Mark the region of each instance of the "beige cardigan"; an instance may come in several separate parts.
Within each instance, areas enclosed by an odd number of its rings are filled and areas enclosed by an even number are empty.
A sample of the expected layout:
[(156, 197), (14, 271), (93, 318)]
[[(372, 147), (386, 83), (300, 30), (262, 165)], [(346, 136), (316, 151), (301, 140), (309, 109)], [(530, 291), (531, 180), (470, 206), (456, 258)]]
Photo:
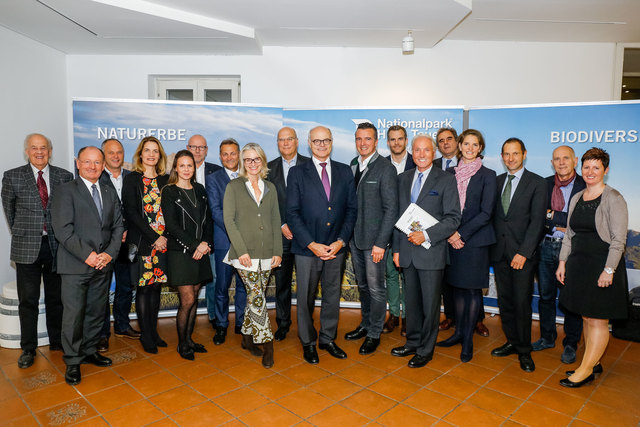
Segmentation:
[[(604, 241), (610, 244), (607, 258), (605, 266), (615, 269), (618, 265), (620, 260), (623, 255), (626, 243), (628, 230), (628, 211), (626, 202), (621, 194), (616, 190), (606, 184), (601, 197), (601, 202), (596, 211), (595, 219), (596, 225), (596, 229), (600, 238)], [(560, 261), (566, 261), (571, 251), (571, 240), (575, 233), (568, 224), (567, 229), (564, 237), (559, 257)], [(568, 213), (568, 218), (570, 218), (577, 203), (585, 191), (584, 189), (574, 195), (570, 202)]]

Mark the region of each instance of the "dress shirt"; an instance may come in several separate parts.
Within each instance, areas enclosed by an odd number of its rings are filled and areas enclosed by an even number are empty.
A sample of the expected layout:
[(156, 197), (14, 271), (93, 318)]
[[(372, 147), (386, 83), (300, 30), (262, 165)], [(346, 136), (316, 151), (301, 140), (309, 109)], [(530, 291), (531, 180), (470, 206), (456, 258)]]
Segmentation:
[(284, 178), (285, 186), (286, 188), (288, 175), (290, 168), (296, 166), (298, 157), (297, 152), (296, 155), (289, 161), (287, 161), (283, 156), (282, 159), (283, 174)]
[[(414, 173), (414, 177), (410, 188), (412, 189), (417, 179), (419, 174), (422, 173), (423, 175), (419, 193), (421, 192), (431, 170), (433, 165), (432, 165), (423, 172), (419, 172), (417, 166)], [(426, 231), (422, 231), (426, 241), (430, 243), (431, 241)], [(400, 213), (401, 216), (404, 213)]]
[[(571, 194), (575, 181), (577, 175), (574, 175), (574, 179), (567, 185), (563, 187), (560, 187), (565, 202), (563, 207), (562, 212), (568, 212), (569, 202), (570, 202)], [(565, 233), (557, 230), (555, 226), (554, 226), (552, 235), (549, 236), (556, 238), (563, 238)]]
[[(50, 198), (51, 196), (49, 180), (49, 165), (47, 164), (42, 170), (43, 174), (42, 175), (47, 188), (47, 192)], [(38, 174), (40, 170), (32, 164), (30, 162), (30, 165), (34, 174), (35, 180), (37, 184), (38, 178)]]
[(81, 179), (86, 186), (91, 196), (93, 193), (92, 187), (95, 183), (102, 205), (103, 198), (102, 197), (99, 181), (97, 181), (93, 183), (86, 179), (81, 176), (80, 177)]
[(361, 156), (358, 156), (357, 160), (359, 165), (359, 169), (362, 173), (367, 168), (368, 164), (372, 158), (375, 153), (376, 152), (374, 152), (365, 159), (363, 160)]
[(109, 176), (111, 181), (115, 188), (119, 199), (122, 200), (122, 196), (123, 176), (122, 170), (121, 168), (120, 173), (117, 179), (109, 169), (105, 168), (105, 170)]
[(205, 184), (205, 162), (203, 161), (199, 168), (197, 166), (195, 174), (196, 182), (204, 186)]
[(323, 161), (318, 160), (315, 156), (312, 156), (312, 160), (322, 182), (322, 167), (320, 163), (326, 162), (326, 170), (328, 175), (329, 181), (330, 186), (331, 184), (332, 177), (331, 174), (331, 159), (327, 157), (327, 160)]
[(390, 159), (392, 164), (394, 165), (397, 171), (397, 175), (405, 171), (406, 163), (408, 157), (408, 153), (406, 150), (403, 158), (400, 162), (396, 163), (393, 159), (393, 154)]
[(239, 171), (240, 170), (232, 171), (230, 170), (225, 167), (224, 169), (230, 180), (234, 179), (232, 175), (233, 174), (235, 173), (237, 175)]
[(254, 200), (257, 204), (259, 206), (262, 199), (264, 195), (264, 191), (265, 185), (263, 180), (259, 178), (258, 181), (258, 187), (260, 191), (260, 196), (258, 197), (257, 198), (253, 187), (250, 181), (248, 179), (245, 184), (250, 194)]
[(442, 159), (442, 170), (445, 170), (446, 172), (447, 166), (447, 162), (450, 161), (450, 163), (448, 167), (452, 167), (457, 166), (458, 162), (458, 160), (457, 156), (454, 155), (452, 158), (448, 159), (443, 156)]
[(514, 177), (511, 182), (511, 191), (510, 200), (512, 199), (521, 178), (524, 171), (524, 167), (521, 168), (521, 169), (516, 172), (512, 174), (508, 172), (504, 183), (500, 193), (501, 194), (503, 193), (506, 186), (509, 180), (509, 178), (508, 180), (509, 175), (514, 175)]

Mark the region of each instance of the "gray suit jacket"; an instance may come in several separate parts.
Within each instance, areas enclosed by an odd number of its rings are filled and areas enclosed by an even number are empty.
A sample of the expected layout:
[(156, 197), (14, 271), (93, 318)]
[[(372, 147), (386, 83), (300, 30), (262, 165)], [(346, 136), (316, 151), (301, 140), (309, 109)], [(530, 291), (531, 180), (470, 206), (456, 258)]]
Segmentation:
[[(410, 243), (404, 233), (396, 229), (394, 232), (393, 253), (399, 253), (400, 266), (404, 268), (408, 267), (412, 264), (416, 269), (431, 270), (437, 270), (444, 269), (447, 261), (447, 239), (457, 230), (461, 220), (460, 204), (455, 176), (436, 167), (432, 167), (419, 195), (416, 204), (437, 219), (440, 222), (425, 230), (431, 241), (431, 246), (428, 250), (423, 247)], [(415, 168), (398, 175), (399, 216), (403, 214), (410, 204), (412, 184)]]
[(61, 186), (55, 194), (51, 205), (53, 229), (60, 244), (57, 256), (57, 269), (60, 274), (86, 274), (95, 270), (84, 262), (93, 250), (98, 253), (106, 252), (112, 257), (114, 262), (119, 250), (124, 230), (122, 219), (122, 213), (119, 200), (115, 190), (109, 186), (100, 184), (103, 211), (101, 221), (97, 208), (89, 191), (80, 177)]
[[(397, 171), (388, 159), (381, 156), (376, 152), (361, 175), (360, 181), (357, 185), (357, 198), (358, 204), (357, 217), (354, 230), (353, 241), (356, 247), (361, 250), (371, 249), (374, 245), (384, 249), (391, 243), (393, 229), (398, 216)], [(358, 157), (352, 161), (351, 166), (354, 176), (358, 167)]]
[(2, 181), (2, 202), (7, 221), (11, 234), (11, 250), (10, 259), (15, 262), (27, 264), (35, 262), (40, 250), (43, 228), (46, 223), (50, 248), (55, 260), (56, 251), (58, 246), (53, 231), (50, 212), (52, 197), (57, 191), (60, 185), (73, 179), (73, 175), (65, 169), (49, 165), (49, 186), (48, 190), (49, 196), (48, 206), (43, 210), (40, 196), (34, 175), (30, 163), (26, 165), (6, 171)]

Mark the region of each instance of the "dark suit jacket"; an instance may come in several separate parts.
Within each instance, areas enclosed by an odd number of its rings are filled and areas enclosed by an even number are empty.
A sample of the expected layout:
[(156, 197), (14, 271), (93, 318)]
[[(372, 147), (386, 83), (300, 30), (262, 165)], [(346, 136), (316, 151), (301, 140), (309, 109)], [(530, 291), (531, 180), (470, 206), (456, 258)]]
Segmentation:
[(230, 248), (230, 243), (224, 223), (223, 210), (224, 193), (227, 185), (230, 181), (225, 169), (221, 168), (215, 172), (206, 176), (206, 185), (205, 185), (209, 206), (213, 221), (213, 241), (215, 250), (226, 250)]
[(122, 213), (119, 200), (115, 190), (108, 186), (99, 184), (102, 198), (102, 220), (91, 195), (81, 177), (60, 186), (53, 198), (51, 206), (53, 227), (56, 237), (60, 244), (57, 255), (57, 271), (61, 274), (86, 274), (95, 270), (84, 262), (93, 250), (98, 254), (104, 252), (110, 255), (114, 262), (120, 248), (123, 232)]
[[(425, 230), (431, 241), (431, 246), (428, 250), (423, 247), (410, 243), (404, 233), (396, 229), (394, 232), (393, 253), (399, 253), (400, 266), (404, 268), (408, 267), (412, 264), (416, 269), (431, 270), (437, 270), (444, 269), (447, 261), (447, 239), (457, 230), (461, 219), (460, 206), (455, 177), (451, 174), (432, 166), (416, 202), (421, 208), (437, 219), (438, 223)], [(411, 202), (411, 192), (415, 169), (404, 172), (398, 176), (398, 183), (399, 215), (403, 214)]]
[[(397, 171), (390, 161), (375, 152), (362, 174), (357, 189), (358, 212), (354, 230), (353, 241), (356, 247), (361, 250), (370, 249), (374, 246), (385, 249), (390, 243), (395, 223), (398, 217)], [(358, 156), (350, 163), (354, 176), (358, 167)]]
[[(185, 251), (189, 254), (193, 254), (200, 243), (204, 241), (213, 247), (213, 224), (210, 213), (205, 188), (200, 184), (194, 183), (195, 196), (197, 200), (197, 210), (176, 185), (168, 185), (162, 190), (161, 205), (165, 222), (165, 236), (168, 240), (167, 246), (169, 250)], [(199, 222), (193, 217), (199, 217)]]
[(537, 247), (542, 237), (546, 212), (545, 208), (547, 203), (547, 185), (543, 178), (525, 169), (511, 200), (508, 213), (505, 215), (502, 207), (501, 196), (507, 173), (502, 174), (497, 177), (497, 190), (494, 214), (494, 227), (496, 234), (496, 242), (491, 251), (491, 259), (495, 262), (504, 258), (511, 260), (517, 253), (529, 259), (534, 259), (538, 256)]
[[(462, 217), (460, 225), (457, 230), (466, 246), (471, 247), (482, 247), (494, 244), (496, 240), (492, 221), (496, 197), (496, 173), (492, 170), (482, 166), (470, 180), (466, 192), (466, 198), (465, 205), (462, 211)], [(455, 174), (455, 169), (452, 167), (446, 170)]]
[[(545, 218), (545, 234), (553, 234), (553, 227), (567, 227), (568, 213), (560, 211), (554, 211), (553, 218), (550, 220)], [(580, 175), (576, 174), (576, 176), (570, 196), (567, 204), (575, 194), (582, 190), (586, 187), (584, 180)], [(545, 178), (547, 185), (547, 209), (551, 209), (551, 201), (552, 193), (555, 183), (555, 175)]]
[[(279, 208), (281, 220), (281, 225), (287, 224), (286, 215), (286, 188), (281, 156), (268, 163), (269, 172), (268, 173), (267, 180), (271, 182), (275, 185), (277, 191)], [(309, 158), (298, 153), (297, 158), (296, 166), (301, 165), (310, 160)]]
[(287, 190), (287, 222), (294, 236), (291, 249), (291, 253), (307, 256), (315, 256), (307, 247), (311, 242), (315, 242), (327, 245), (341, 239), (348, 244), (352, 234), (357, 215), (357, 204), (353, 174), (348, 165), (331, 160), (331, 185), (330, 198), (328, 202), (319, 174), (312, 160), (289, 170)]
[(26, 165), (6, 171), (3, 176), (1, 198), (11, 236), (11, 248), (10, 259), (15, 262), (27, 264), (35, 262), (39, 254), (43, 229), (45, 223), (49, 239), (50, 248), (55, 261), (58, 244), (55, 238), (50, 211), (52, 197), (58, 190), (59, 186), (73, 179), (73, 175), (65, 169), (49, 165), (49, 185), (48, 189), (49, 197), (48, 206), (43, 210), (40, 196), (34, 175), (30, 163)]
[[(407, 159), (405, 163), (405, 167), (404, 171), (406, 171), (412, 169), (416, 167), (411, 154), (409, 153), (407, 153)], [(387, 159), (391, 160), (391, 156), (390, 155), (386, 157)]]
[[(126, 220), (128, 229), (127, 234), (126, 243), (134, 244), (138, 246), (138, 255), (147, 256), (151, 254), (151, 245), (158, 239), (159, 235), (149, 226), (147, 218), (143, 213), (143, 192), (144, 188), (142, 180), (143, 176), (141, 173), (133, 171), (124, 178), (122, 193), (122, 202), (124, 206), (124, 216)], [(160, 175), (157, 178), (158, 185), (161, 190), (168, 182), (168, 175)]]
[(216, 164), (205, 162), (205, 181), (207, 176), (217, 171), (218, 170), (222, 169), (222, 167)]
[[(433, 165), (439, 168), (440, 169), (442, 169), (442, 165), (443, 157), (440, 157), (433, 160)], [(456, 165), (451, 166), (452, 167)]]

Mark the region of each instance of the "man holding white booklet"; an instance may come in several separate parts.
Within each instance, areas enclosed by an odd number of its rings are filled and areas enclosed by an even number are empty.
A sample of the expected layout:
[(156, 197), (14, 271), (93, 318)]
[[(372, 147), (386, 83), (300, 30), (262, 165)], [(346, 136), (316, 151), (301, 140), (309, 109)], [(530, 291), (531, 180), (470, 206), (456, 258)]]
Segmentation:
[(422, 223), (423, 229), (406, 234), (398, 229), (394, 231), (393, 250), (393, 259), (396, 266), (403, 268), (405, 280), (405, 290), (407, 330), (407, 340), (404, 346), (393, 348), (391, 354), (399, 357), (414, 356), (407, 365), (412, 368), (423, 367), (432, 359), (438, 331), (441, 286), (447, 255), (447, 238), (457, 230), (461, 219), (461, 215), (456, 181), (453, 175), (432, 166), (436, 150), (435, 140), (427, 135), (419, 135), (412, 140), (412, 154), (416, 167), (403, 173), (398, 176), (398, 185), (399, 213), (403, 214), (412, 202), (438, 221), (430, 226)]

